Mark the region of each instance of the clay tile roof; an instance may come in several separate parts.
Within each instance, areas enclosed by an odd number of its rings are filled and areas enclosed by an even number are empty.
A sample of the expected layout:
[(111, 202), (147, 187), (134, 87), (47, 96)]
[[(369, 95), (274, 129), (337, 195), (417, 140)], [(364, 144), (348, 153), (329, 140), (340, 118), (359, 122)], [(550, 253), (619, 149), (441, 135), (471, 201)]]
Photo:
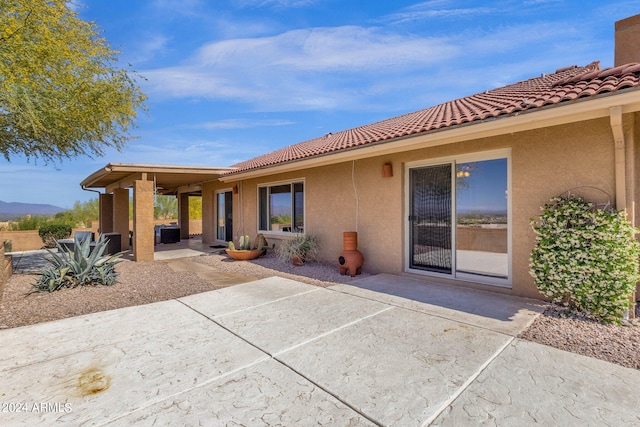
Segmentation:
[(632, 87), (640, 87), (640, 63), (633, 63), (601, 70), (597, 61), (583, 67), (573, 66), (558, 69), (555, 73), (549, 74), (451, 101), (418, 111), (378, 122), (323, 136), (286, 147), (232, 166), (235, 170), (226, 175), (230, 175), (256, 169), (264, 168), (361, 146), (456, 126), (466, 123), (477, 122), (487, 119), (516, 114), (523, 111), (553, 105)]

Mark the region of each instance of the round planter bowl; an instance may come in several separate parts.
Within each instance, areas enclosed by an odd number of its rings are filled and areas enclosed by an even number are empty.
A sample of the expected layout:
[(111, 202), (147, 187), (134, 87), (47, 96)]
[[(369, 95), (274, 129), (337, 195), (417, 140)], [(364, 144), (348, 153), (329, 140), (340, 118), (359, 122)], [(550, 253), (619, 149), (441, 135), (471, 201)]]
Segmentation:
[(225, 249), (226, 253), (234, 260), (251, 260), (256, 258), (262, 255), (263, 251), (262, 249), (250, 250), (235, 250)]

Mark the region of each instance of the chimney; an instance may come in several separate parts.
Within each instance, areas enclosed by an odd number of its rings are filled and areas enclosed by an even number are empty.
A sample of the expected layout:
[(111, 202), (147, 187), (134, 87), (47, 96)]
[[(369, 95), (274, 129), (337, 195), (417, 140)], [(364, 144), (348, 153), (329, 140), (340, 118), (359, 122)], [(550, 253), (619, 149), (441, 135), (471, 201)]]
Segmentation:
[(615, 22), (615, 42), (614, 67), (634, 62), (640, 62), (640, 14)]

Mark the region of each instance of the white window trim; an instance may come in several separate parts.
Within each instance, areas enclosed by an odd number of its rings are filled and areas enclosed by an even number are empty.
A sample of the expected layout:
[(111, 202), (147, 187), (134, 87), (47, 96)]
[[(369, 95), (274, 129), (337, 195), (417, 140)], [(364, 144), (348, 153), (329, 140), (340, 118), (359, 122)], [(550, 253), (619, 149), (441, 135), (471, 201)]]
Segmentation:
[(260, 230), (260, 188), (299, 183), (303, 183), (303, 192), (304, 196), (303, 203), (303, 221), (305, 233), (307, 229), (306, 211), (307, 197), (307, 193), (306, 178), (294, 178), (285, 180), (262, 183), (257, 185), (256, 198), (257, 213), (256, 218), (256, 228), (261, 235), (285, 238), (292, 238), (298, 235), (305, 234), (303, 233), (267, 230)]
[[(215, 223), (214, 232), (214, 242), (218, 244), (219, 243), (229, 243), (225, 240), (218, 239), (218, 195), (223, 194), (229, 192), (233, 193), (233, 189), (230, 187), (227, 188), (215, 190), (214, 195), (214, 225)], [(233, 236), (233, 229), (232, 234)]]
[[(408, 273), (491, 285), (499, 287), (512, 288), (513, 269), (512, 256), (512, 228), (513, 222), (512, 199), (512, 169), (511, 148), (507, 148), (429, 159), (405, 163), (404, 177), (405, 181), (404, 240), (404, 271)], [(452, 270), (451, 274), (426, 271), (410, 267), (410, 238), (411, 228), (407, 217), (411, 211), (411, 205), (410, 170), (415, 168), (445, 164), (455, 164), (475, 161), (496, 160), (494, 159), (507, 158), (507, 228), (508, 274), (506, 279), (459, 272), (456, 271), (456, 256), (453, 257)], [(451, 231), (452, 235), (453, 251), (457, 249), (455, 245), (457, 227), (453, 226)], [(456, 208), (456, 198), (452, 197), (452, 216), (455, 216)], [(455, 174), (452, 174), (452, 188), (455, 188)]]

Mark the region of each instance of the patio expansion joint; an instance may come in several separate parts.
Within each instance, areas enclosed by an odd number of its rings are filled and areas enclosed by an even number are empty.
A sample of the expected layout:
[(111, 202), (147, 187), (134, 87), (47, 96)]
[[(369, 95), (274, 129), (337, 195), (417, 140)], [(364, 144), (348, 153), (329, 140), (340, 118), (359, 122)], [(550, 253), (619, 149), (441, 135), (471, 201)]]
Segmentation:
[(510, 346), (516, 338), (509, 335), (509, 339), (492, 355), (471, 375), (463, 385), (442, 404), (440, 408), (431, 415), (422, 425), (422, 427), (428, 426), (432, 423), (450, 406), (459, 398), (462, 394), (489, 366), (496, 359), (504, 352), (506, 348)]
[(232, 311), (219, 315), (210, 316), (203, 313), (195, 309), (180, 299), (176, 300), (188, 308), (207, 318), (208, 319), (213, 321), (217, 324), (220, 324), (213, 319), (217, 318), (221, 318), (227, 316), (232, 315), (256, 308), (272, 304), (276, 302), (284, 301), (288, 299), (315, 292), (321, 291), (324, 288), (318, 288), (279, 298), (266, 302), (254, 305), (240, 309)]
[(251, 367), (259, 364), (269, 359), (269, 357), (264, 357), (257, 360), (224, 373), (210, 378), (196, 385), (158, 399), (151, 399), (147, 401), (142, 405), (132, 410), (123, 413), (114, 418), (109, 419), (95, 425), (100, 426), (104, 426), (112, 424), (116, 421), (160, 403), (161, 402), (168, 401), (191, 391), (199, 389), (224, 378), (235, 374)]
[[(261, 363), (269, 359), (273, 360), (285, 368), (290, 370), (316, 387), (334, 398), (364, 418), (378, 426), (384, 426), (381, 422), (376, 420), (352, 405), (327, 388), (293, 368), (277, 357), (278, 356), (344, 329), (388, 311), (399, 307), (389, 305), (383, 309), (339, 326), (306, 341), (297, 344), (279, 352), (272, 353), (255, 344), (212, 318), (180, 301), (183, 304), (195, 312), (203, 316), (223, 329), (265, 354), (267, 358), (258, 360), (246, 366), (237, 369), (230, 373), (225, 374), (192, 387), (193, 390), (231, 374)], [(168, 396), (165, 400), (174, 396), (181, 394), (189, 390), (185, 390), (172, 396)], [(306, 294), (317, 290), (312, 290), (297, 295)], [(277, 300), (284, 300), (291, 297), (285, 297)], [(245, 310), (239, 310), (236, 312)]]

